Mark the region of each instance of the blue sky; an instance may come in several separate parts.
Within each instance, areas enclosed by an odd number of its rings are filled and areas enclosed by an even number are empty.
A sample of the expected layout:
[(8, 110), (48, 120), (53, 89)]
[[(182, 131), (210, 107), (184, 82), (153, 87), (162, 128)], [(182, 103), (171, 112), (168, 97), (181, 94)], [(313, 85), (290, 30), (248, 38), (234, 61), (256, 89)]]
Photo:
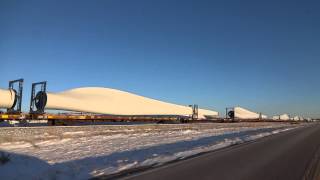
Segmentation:
[(155, 0), (55, 1), (22, 1), (0, 0), (0, 87), (6, 88), (8, 81), (21, 77), (25, 79), (24, 110), (28, 109), (31, 82), (48, 80), (48, 90), (54, 92), (84, 86), (98, 86), (115, 88), (154, 98), (179, 104), (197, 104), (201, 107), (216, 110), (222, 113), (226, 107), (239, 105), (269, 115), (285, 113), (316, 117), (320, 115), (320, 82), (319, 78), (320, 58), (320, 1), (269, 1), (225, 0), (221, 1), (207, 0)]

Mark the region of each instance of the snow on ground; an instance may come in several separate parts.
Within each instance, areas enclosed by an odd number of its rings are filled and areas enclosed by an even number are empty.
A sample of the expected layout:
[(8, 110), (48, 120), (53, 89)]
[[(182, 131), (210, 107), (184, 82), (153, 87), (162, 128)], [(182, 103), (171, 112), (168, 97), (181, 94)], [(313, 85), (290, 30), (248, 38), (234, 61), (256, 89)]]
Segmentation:
[(0, 165), (0, 179), (40, 179), (87, 179), (95, 176), (112, 174), (125, 170), (138, 167), (159, 165), (170, 161), (183, 158), (200, 153), (205, 152), (259, 138), (291, 129), (299, 125), (291, 125), (287, 123), (239, 123), (217, 124), (211, 124), (163, 125), (138, 125), (116, 126), (93, 126), (63, 127), (1, 128), (0, 135), (0, 150), (10, 154), (10, 162)]

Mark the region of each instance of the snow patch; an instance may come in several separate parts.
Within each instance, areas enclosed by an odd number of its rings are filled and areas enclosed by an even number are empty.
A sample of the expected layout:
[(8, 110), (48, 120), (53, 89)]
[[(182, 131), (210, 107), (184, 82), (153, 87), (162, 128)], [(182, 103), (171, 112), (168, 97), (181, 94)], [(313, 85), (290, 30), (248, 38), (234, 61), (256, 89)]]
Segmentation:
[(5, 151), (11, 154), (13, 159), (8, 163), (0, 166), (0, 179), (19, 179), (22, 177), (25, 179), (87, 179), (92, 177), (111, 174), (134, 168), (148, 166), (157, 166), (174, 160), (186, 158), (193, 155), (214, 150), (232, 145), (237, 144), (293, 129), (296, 126), (290, 125), (275, 124), (271, 125), (258, 126), (246, 125), (239, 127), (222, 127), (203, 129), (199, 130), (195, 129), (179, 130), (182, 126), (178, 126), (178, 128), (166, 129), (160, 131), (156, 131), (152, 129), (141, 131), (141, 129), (128, 129), (127, 133), (111, 134), (93, 135), (84, 131), (65, 132), (68, 138), (44, 140), (37, 142), (32, 145), (26, 142), (0, 143), (0, 150)]

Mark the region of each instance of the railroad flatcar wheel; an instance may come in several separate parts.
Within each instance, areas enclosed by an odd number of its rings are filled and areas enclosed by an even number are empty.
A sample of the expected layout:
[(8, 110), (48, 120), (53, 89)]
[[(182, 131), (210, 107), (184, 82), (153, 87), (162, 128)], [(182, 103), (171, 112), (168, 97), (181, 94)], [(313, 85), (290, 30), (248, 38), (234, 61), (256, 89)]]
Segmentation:
[(55, 124), (55, 120), (48, 120), (48, 125), (54, 126)]

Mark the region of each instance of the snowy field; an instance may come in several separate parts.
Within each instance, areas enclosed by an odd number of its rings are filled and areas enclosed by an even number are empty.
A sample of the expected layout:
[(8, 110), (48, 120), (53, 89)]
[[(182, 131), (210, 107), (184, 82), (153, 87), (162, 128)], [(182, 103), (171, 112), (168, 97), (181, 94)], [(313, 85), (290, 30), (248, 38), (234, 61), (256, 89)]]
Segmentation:
[(0, 151), (10, 155), (10, 161), (4, 164), (0, 164), (0, 179), (88, 179), (96, 176), (113, 174), (133, 168), (152, 166), (157, 166), (170, 161), (185, 158), (197, 154), (248, 141), (295, 128), (302, 125), (292, 125), (288, 123), (209, 123), (204, 124), (138, 125), (130, 125), (114, 126), (110, 125), (92, 126), (48, 127), (30, 127), (26, 128), (20, 127), (0, 128)]

